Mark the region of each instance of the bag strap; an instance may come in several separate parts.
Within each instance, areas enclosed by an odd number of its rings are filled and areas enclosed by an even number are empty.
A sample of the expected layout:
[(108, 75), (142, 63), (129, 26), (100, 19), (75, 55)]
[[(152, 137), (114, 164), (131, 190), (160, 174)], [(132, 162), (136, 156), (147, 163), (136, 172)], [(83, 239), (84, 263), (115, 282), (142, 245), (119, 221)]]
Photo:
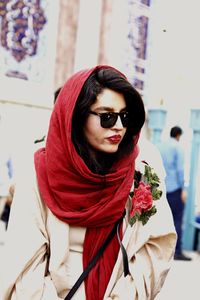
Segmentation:
[(127, 253), (125, 248), (120, 239), (119, 230), (119, 224), (118, 222), (117, 229), (117, 236), (118, 240), (121, 250), (122, 254), (123, 266), (124, 277), (126, 277), (126, 276), (131, 274), (129, 269), (129, 265)]
[(108, 245), (110, 241), (111, 241), (115, 234), (119, 225), (123, 219), (124, 215), (115, 223), (115, 224), (113, 228), (109, 234), (107, 238), (104, 242), (102, 246), (100, 247), (98, 251), (89, 263), (87, 267), (80, 276), (71, 289), (67, 295), (64, 299), (65, 300), (70, 300), (73, 296), (84, 280), (87, 276), (91, 270), (95, 265), (100, 257), (101, 256)]

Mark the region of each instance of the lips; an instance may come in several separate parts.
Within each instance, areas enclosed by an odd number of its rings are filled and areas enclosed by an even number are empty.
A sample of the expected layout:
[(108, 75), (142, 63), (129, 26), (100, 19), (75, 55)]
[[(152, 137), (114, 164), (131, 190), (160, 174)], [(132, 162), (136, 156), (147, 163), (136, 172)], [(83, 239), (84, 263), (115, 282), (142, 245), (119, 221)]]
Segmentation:
[(121, 136), (119, 135), (115, 135), (107, 138), (108, 139), (110, 143), (116, 144), (120, 142), (121, 138)]

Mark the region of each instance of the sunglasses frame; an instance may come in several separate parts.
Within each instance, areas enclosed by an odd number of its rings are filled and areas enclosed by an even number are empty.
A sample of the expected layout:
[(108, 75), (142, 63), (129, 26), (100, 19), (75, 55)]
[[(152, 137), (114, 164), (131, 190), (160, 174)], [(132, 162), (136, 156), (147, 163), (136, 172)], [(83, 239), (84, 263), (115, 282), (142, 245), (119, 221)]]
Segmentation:
[[(96, 115), (100, 117), (100, 123), (102, 128), (112, 128), (116, 123), (118, 119), (119, 116), (121, 121), (121, 122), (124, 128), (126, 128), (128, 127), (129, 117), (129, 113), (127, 111), (121, 112), (108, 112), (100, 113), (92, 111), (89, 111), (90, 114)], [(113, 122), (112, 123), (110, 119), (106, 120), (102, 118), (105, 116), (107, 116), (110, 115), (112, 119)], [(128, 115), (128, 120), (125, 120), (124, 118), (124, 114)], [(109, 122), (110, 120), (111, 124), (107, 125), (105, 125), (106, 122), (110, 123)]]

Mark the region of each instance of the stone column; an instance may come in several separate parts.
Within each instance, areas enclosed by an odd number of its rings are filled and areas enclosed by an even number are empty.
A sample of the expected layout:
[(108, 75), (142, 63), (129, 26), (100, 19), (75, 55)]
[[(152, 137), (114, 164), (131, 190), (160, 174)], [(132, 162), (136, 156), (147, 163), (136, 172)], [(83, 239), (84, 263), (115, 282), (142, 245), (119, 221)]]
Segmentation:
[(55, 80), (54, 92), (58, 88), (62, 86), (68, 77), (69, 78), (73, 73), (74, 69), (75, 54), (76, 42), (78, 20), (79, 10), (79, 0), (60, 0), (59, 3), (60, 8), (59, 11), (57, 38), (56, 60), (55, 65)]
[(92, 67), (98, 63), (99, 47), (101, 19), (102, 5), (102, 0), (80, 0), (79, 13), (78, 27), (76, 45), (75, 61), (74, 68), (74, 72), (85, 68)]

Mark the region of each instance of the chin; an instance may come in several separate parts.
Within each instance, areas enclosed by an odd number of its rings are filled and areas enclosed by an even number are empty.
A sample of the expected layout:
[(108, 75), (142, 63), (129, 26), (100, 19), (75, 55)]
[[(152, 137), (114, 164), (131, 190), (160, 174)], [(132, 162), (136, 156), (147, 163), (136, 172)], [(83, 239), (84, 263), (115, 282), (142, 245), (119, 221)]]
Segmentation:
[(116, 146), (109, 147), (103, 150), (102, 148), (102, 150), (103, 152), (113, 154), (111, 153), (116, 153), (118, 150), (118, 145)]

